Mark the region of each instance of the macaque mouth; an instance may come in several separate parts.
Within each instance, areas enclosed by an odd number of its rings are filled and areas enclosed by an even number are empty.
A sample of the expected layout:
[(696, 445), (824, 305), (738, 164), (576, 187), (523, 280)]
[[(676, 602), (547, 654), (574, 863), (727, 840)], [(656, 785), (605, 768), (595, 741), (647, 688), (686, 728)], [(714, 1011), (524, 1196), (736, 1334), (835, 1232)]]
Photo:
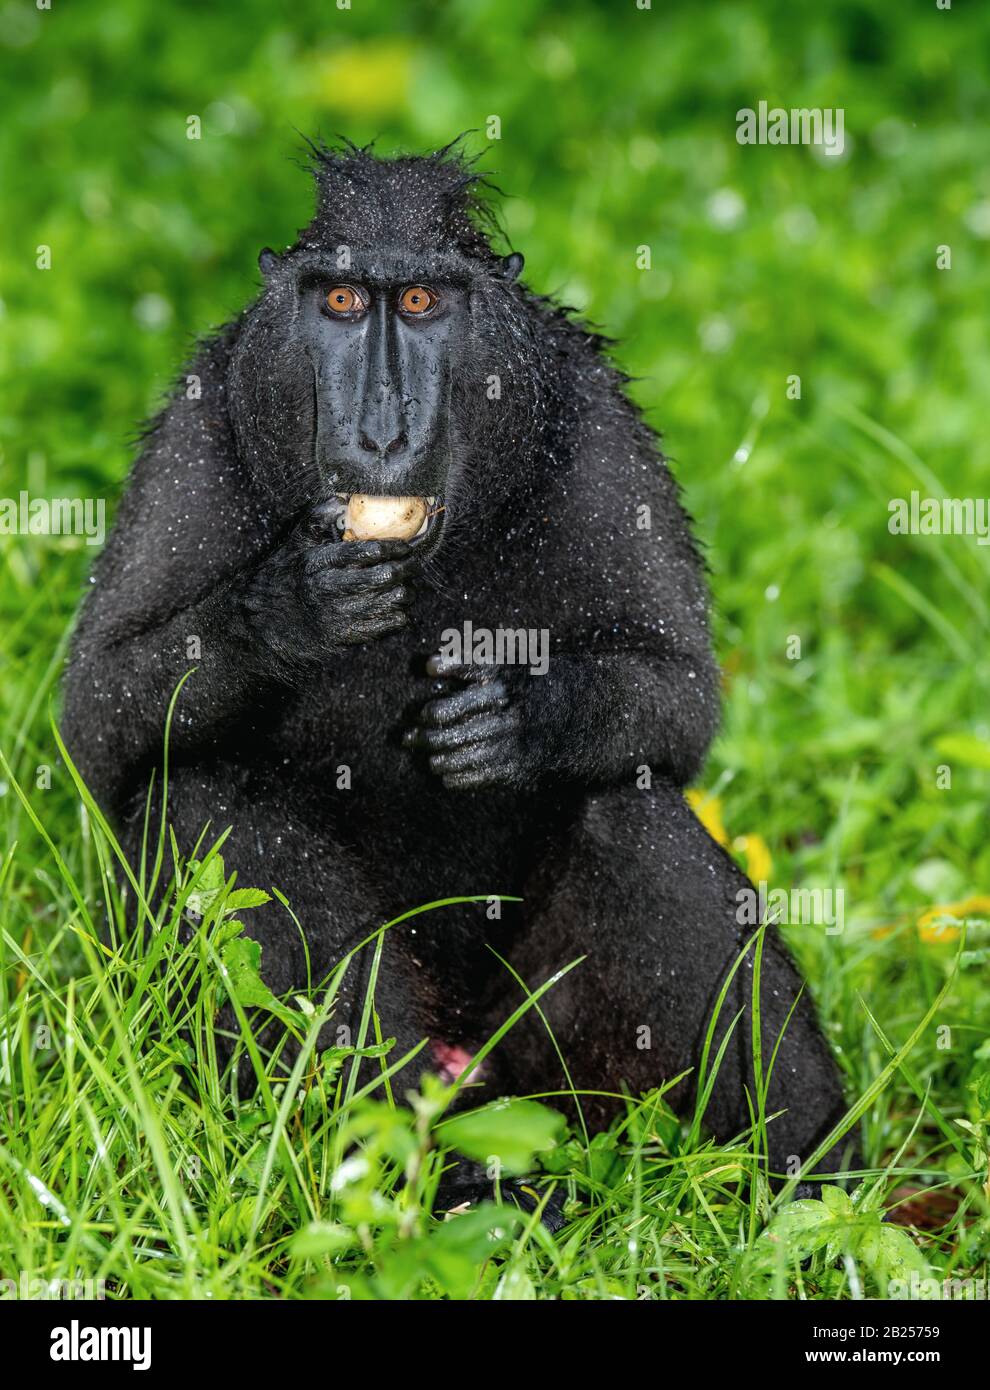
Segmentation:
[(346, 504), (344, 511), (338, 519), (337, 524), (344, 542), (376, 540), (401, 540), (417, 546), (440, 530), (445, 507), (442, 496), (397, 496), (360, 493), (337, 493), (338, 499)]

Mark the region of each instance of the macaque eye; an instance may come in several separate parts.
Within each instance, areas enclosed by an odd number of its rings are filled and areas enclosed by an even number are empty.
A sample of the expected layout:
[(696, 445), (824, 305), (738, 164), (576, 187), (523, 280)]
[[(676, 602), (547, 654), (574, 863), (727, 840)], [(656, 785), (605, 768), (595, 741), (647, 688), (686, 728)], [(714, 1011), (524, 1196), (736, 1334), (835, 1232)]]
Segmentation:
[(438, 296), (430, 289), (424, 286), (417, 285), (408, 287), (403, 290), (399, 298), (399, 308), (402, 313), (414, 316), (428, 313), (438, 302)]
[(361, 294), (351, 286), (343, 285), (333, 286), (326, 294), (326, 305), (332, 313), (339, 316), (353, 316), (363, 313), (367, 306), (365, 301)]

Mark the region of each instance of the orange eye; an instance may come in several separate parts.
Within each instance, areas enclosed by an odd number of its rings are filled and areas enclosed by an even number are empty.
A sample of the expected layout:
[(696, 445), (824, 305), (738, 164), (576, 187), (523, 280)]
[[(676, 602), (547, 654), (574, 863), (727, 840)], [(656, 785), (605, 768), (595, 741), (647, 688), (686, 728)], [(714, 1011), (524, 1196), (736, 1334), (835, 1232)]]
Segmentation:
[(406, 288), (399, 297), (399, 307), (402, 312), (409, 315), (421, 315), (430, 311), (438, 303), (438, 296), (431, 290), (426, 287), (417, 285)]
[(326, 296), (327, 305), (331, 312), (338, 315), (345, 316), (363, 312), (365, 304), (361, 296), (354, 288), (344, 285), (331, 287)]

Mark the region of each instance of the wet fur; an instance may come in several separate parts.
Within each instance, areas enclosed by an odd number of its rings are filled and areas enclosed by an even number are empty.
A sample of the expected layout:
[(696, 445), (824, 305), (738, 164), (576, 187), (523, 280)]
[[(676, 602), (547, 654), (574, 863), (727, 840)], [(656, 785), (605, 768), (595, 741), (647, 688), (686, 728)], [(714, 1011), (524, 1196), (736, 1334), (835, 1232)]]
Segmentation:
[[(195, 665), (178, 702), (171, 740), (170, 820), (185, 851), (205, 827), (232, 828), (224, 857), (243, 885), (282, 888), (305, 927), (317, 978), (373, 927), (418, 903), (458, 894), (519, 894), (494, 923), (481, 907), (439, 910), (389, 934), (377, 1002), (384, 1029), (406, 1047), (425, 1035), (471, 1048), (483, 1041), (523, 997), (490, 945), (534, 987), (577, 956), (587, 957), (542, 1002), (578, 1087), (640, 1093), (695, 1065), (720, 985), (747, 937), (735, 918), (743, 875), (687, 808), (680, 789), (699, 773), (718, 722), (718, 671), (711, 651), (704, 569), (665, 461), (595, 333), (515, 279), (493, 247), (484, 187), (456, 152), (384, 162), (365, 150), (313, 147), (317, 215), (273, 268), (256, 302), (203, 344), (142, 443), (110, 540), (95, 565), (66, 674), (64, 731), (71, 753), (137, 855), (147, 779), (160, 760), (165, 713), (178, 680)], [(418, 576), (408, 627), (377, 642), (328, 650), (324, 661), (295, 664), (245, 619), (245, 595), (304, 514), (329, 495), (313, 459), (314, 401), (296, 362), (285, 360), (284, 329), (292, 267), (300, 257), (328, 257), (341, 242), (414, 281), (457, 275), (470, 291), (470, 323), (451, 400), (453, 457), (442, 543)], [(468, 617), (477, 625), (550, 630), (549, 675), (503, 672), (520, 733), (482, 788), (451, 789), (402, 738), (426, 703), (453, 687), (424, 673), (424, 659)], [(790, 1024), (770, 1088), (770, 1157), (775, 1168), (808, 1154), (844, 1110), (839, 1075), (805, 992)], [(555, 1090), (564, 1082), (545, 1029), (533, 1013), (500, 1044), (478, 1097)], [(752, 1076), (748, 1009), (726, 1057), (706, 1119), (726, 1139), (746, 1127)], [(303, 952), (288, 918), (274, 906), (251, 916), (267, 979), (278, 992), (305, 983)], [(763, 963), (765, 1060), (802, 982), (772, 932)], [(352, 1022), (362, 997), (362, 965), (349, 980), (334, 1025)], [(723, 1010), (726, 1021), (747, 1004), (752, 973), (744, 966)], [(614, 1104), (593, 1098), (585, 1106), (592, 1124), (606, 1122)], [(651, 507), (652, 529), (636, 529), (637, 507)], [(336, 789), (339, 766), (352, 768), (352, 789)], [(501, 377), (501, 400), (487, 400), (485, 381)], [(200, 377), (202, 396), (187, 399), (186, 375)], [(189, 636), (200, 638), (202, 658), (188, 659)], [(690, 1103), (691, 1079), (680, 1084), (674, 1100)]]

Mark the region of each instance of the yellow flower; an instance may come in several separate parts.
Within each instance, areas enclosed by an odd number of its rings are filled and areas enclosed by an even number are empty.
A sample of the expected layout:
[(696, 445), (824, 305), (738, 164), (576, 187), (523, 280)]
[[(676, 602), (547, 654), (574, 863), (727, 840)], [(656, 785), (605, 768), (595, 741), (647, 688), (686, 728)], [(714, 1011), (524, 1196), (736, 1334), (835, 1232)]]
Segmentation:
[[(745, 855), (747, 875), (757, 884), (769, 882), (773, 864), (771, 853), (764, 839), (759, 834), (752, 833), (736, 837), (732, 842), (732, 850)], [(720, 798), (708, 792), (692, 789), (687, 792), (688, 803), (714, 840), (724, 847), (729, 847), (730, 839), (722, 818), (722, 803)]]
[(313, 63), (311, 73), (312, 98), (319, 104), (353, 116), (379, 117), (407, 110), (411, 68), (411, 50), (405, 43), (387, 40), (349, 45), (318, 56)]
[(688, 791), (687, 798), (689, 804), (701, 822), (716, 841), (723, 846), (728, 846), (728, 836), (722, 820), (722, 805), (720, 797), (699, 790), (693, 789)]
[[(918, 919), (917, 927), (921, 940), (930, 943), (950, 942), (958, 939), (961, 933), (958, 924), (971, 915), (990, 916), (990, 895), (977, 895), (953, 904), (932, 906)], [(949, 923), (946, 918), (955, 919)]]
[(733, 843), (734, 849), (745, 854), (747, 875), (756, 884), (769, 883), (773, 865), (772, 856), (764, 839), (759, 834), (751, 833), (736, 838)]

